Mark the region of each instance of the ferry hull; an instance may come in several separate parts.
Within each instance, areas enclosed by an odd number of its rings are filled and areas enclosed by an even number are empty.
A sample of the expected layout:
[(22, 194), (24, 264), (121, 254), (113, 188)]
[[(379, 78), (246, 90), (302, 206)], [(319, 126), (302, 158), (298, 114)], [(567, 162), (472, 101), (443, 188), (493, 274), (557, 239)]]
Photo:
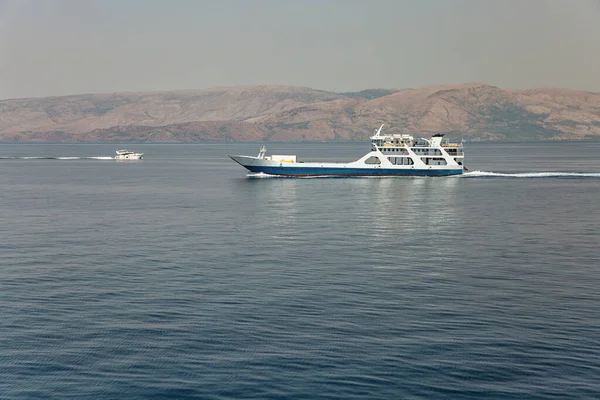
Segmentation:
[(352, 168), (338, 168), (316, 167), (247, 167), (248, 170), (255, 173), (262, 173), (270, 175), (303, 177), (301, 176), (337, 176), (341, 177), (378, 176), (444, 176), (459, 175), (463, 173), (462, 170), (432, 170), (426, 169), (422, 170), (418, 169), (386, 169), (382, 168), (374, 169)]
[(390, 176), (446, 176), (459, 175), (463, 173), (463, 169), (433, 168), (418, 169), (416, 168), (396, 168), (374, 167), (358, 167), (345, 164), (340, 164), (339, 166), (315, 165), (301, 165), (304, 163), (293, 163), (288, 165), (277, 163), (277, 165), (263, 165), (267, 163), (254, 157), (236, 156), (229, 156), (235, 161), (253, 173), (261, 173), (269, 175), (296, 177), (325, 176), (347, 177)]

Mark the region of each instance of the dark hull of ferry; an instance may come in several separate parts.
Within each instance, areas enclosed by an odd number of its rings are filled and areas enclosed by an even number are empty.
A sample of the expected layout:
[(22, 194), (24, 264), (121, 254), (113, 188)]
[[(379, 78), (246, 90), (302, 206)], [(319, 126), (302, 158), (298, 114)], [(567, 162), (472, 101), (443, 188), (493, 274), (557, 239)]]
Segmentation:
[(262, 173), (272, 175), (294, 177), (329, 176), (344, 177), (365, 177), (374, 176), (378, 177), (387, 176), (443, 176), (462, 175), (463, 169), (428, 169), (370, 168), (351, 168), (321, 167), (259, 166), (244, 165), (245, 168), (255, 173)]

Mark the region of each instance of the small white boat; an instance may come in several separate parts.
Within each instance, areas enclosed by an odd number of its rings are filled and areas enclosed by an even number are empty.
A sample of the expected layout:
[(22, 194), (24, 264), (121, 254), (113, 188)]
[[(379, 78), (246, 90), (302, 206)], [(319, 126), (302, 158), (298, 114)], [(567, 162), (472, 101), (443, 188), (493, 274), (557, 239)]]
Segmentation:
[(136, 153), (131, 151), (125, 150), (118, 150), (116, 151), (117, 155), (113, 158), (116, 160), (139, 160), (143, 158), (144, 154), (145, 153)]
[(346, 163), (328, 161), (320, 162), (308, 162), (298, 161), (296, 155), (275, 155), (267, 156), (264, 145), (257, 156), (229, 155), (229, 157), (253, 173), (259, 173), (271, 175), (299, 177), (304, 176), (440, 176), (460, 175), (466, 169), (463, 164), (464, 158), (464, 150), (462, 142), (452, 143), (447, 140), (443, 139), (444, 134), (435, 134), (429, 139), (421, 138), (416, 140), (413, 136), (406, 134), (381, 134), (383, 124), (371, 138), (371, 151), (357, 161)]

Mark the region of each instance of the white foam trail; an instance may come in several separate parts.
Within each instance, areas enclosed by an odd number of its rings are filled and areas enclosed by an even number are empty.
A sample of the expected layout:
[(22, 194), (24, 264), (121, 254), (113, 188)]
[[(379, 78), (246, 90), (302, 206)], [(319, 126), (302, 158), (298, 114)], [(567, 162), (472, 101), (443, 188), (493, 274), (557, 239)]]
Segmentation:
[(0, 160), (114, 160), (114, 157), (99, 156), (101, 157), (54, 157), (32, 156), (18, 156), (14, 157), (0, 157)]
[(269, 178), (280, 177), (277, 175), (271, 175), (263, 173), (253, 173), (251, 172), (246, 175), (246, 176), (250, 178), (256, 178), (260, 179)]
[(303, 176), (285, 175), (267, 174), (262, 172), (260, 173), (248, 173), (246, 176), (249, 178), (263, 179), (274, 178), (281, 178), (302, 179), (326, 178), (334, 178), (338, 176), (330, 175), (317, 175)]
[(477, 171), (472, 171), (470, 172), (465, 172), (462, 176), (467, 178), (480, 177), (493, 177), (516, 178), (540, 178), (563, 177), (577, 177), (600, 178), (600, 173), (590, 173), (568, 172), (535, 172), (513, 173), (501, 173), (497, 172)]

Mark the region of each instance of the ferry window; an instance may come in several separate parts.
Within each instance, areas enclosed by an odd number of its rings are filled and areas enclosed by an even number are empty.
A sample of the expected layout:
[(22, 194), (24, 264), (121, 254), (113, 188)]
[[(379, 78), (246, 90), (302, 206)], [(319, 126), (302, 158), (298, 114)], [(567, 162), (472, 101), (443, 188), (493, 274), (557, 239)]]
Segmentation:
[(422, 157), (422, 161), (427, 165), (447, 165), (447, 163), (445, 159), (444, 158), (428, 157)]
[(414, 163), (412, 159), (407, 157), (389, 157), (388, 160), (394, 165), (413, 165)]
[(374, 156), (372, 156), (365, 160), (365, 164), (380, 164), (381, 162), (379, 158)]

